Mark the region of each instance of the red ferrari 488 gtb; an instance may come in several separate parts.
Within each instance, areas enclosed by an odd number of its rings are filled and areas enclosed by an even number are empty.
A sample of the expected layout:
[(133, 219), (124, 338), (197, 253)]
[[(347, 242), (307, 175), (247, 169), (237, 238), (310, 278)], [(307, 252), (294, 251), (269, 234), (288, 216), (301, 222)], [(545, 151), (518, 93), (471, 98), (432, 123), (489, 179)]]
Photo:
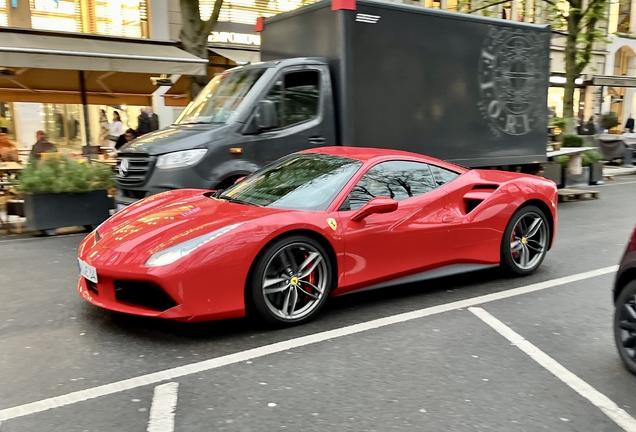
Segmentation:
[(539, 267), (552, 244), (556, 227), (557, 188), (553, 182), (531, 175), (485, 170), (470, 170), (420, 155), (390, 150), (338, 147), (328, 147), (289, 155), (243, 179), (224, 191), (175, 190), (148, 197), (118, 212), (84, 239), (78, 251), (80, 272), (78, 291), (87, 302), (113, 311), (185, 321), (195, 321), (239, 317), (251, 309), (273, 323), (289, 324), (306, 322), (318, 313), (328, 297), (365, 289), (411, 282), (499, 265), (515, 275), (528, 275)]

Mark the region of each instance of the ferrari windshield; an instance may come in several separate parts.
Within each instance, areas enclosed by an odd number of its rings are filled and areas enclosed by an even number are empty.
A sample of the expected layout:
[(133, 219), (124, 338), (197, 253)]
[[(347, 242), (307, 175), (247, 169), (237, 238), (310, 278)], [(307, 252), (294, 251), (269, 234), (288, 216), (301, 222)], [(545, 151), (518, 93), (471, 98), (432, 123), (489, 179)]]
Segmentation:
[(246, 68), (220, 74), (213, 79), (197, 97), (187, 107), (174, 124), (222, 124), (227, 122), (237, 113), (242, 102), (251, 89), (266, 70), (266, 68)]
[(286, 157), (252, 174), (242, 181), (223, 192), (218, 198), (259, 206), (299, 210), (324, 211), (363, 163), (355, 160), (331, 155), (317, 154), (300, 154)]

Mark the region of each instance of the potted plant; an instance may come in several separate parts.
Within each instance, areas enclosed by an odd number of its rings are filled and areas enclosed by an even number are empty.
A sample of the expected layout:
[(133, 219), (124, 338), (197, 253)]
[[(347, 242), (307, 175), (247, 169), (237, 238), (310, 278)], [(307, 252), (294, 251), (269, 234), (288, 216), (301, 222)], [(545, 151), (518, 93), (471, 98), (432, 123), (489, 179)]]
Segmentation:
[(603, 131), (608, 131), (620, 125), (617, 114), (613, 112), (609, 112), (605, 114), (604, 114), (601, 119), (601, 125), (603, 129)]
[(597, 150), (591, 150), (584, 153), (582, 157), (582, 163), (584, 167), (589, 167), (589, 185), (595, 185), (603, 181), (603, 163), (601, 162), (603, 158), (602, 154)]
[(57, 228), (73, 226), (82, 226), (88, 229), (92, 229), (110, 216), (110, 201), (106, 190), (114, 186), (113, 174), (108, 166), (100, 164), (90, 164), (85, 161), (62, 157), (43, 160), (29, 164), (22, 172), (18, 182), (18, 190), (24, 197), (24, 212), (29, 226), (46, 234)]

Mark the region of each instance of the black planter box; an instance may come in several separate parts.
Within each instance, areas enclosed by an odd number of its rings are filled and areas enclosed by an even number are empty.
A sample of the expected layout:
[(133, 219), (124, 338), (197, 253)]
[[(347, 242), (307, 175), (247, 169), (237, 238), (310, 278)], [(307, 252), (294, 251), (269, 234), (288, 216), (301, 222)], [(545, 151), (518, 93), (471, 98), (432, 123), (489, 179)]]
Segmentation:
[(595, 185), (603, 181), (603, 167), (604, 165), (600, 162), (595, 162), (589, 166), (589, 185)]
[(563, 168), (561, 164), (553, 163), (546, 163), (541, 165), (544, 171), (541, 175), (545, 178), (554, 181), (559, 188), (563, 187), (564, 172)]
[(42, 194), (24, 194), (24, 210), (28, 226), (37, 230), (48, 230), (65, 227), (78, 226), (86, 227), (99, 225), (109, 217), (110, 201), (106, 189), (77, 194), (69, 194), (65, 193), (57, 194), (52, 193)]

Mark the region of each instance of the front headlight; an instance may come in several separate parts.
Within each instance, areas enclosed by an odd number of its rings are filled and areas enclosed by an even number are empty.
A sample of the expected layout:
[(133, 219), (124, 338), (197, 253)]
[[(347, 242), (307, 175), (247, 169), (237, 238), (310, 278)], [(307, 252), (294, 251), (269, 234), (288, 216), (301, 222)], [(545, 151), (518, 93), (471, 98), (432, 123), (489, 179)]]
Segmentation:
[(207, 149), (196, 149), (194, 150), (180, 151), (159, 156), (156, 166), (157, 168), (166, 169), (190, 166), (196, 164), (203, 158), (207, 151)]
[(179, 259), (189, 254), (198, 248), (224, 234), (240, 226), (243, 223), (238, 223), (236, 224), (230, 225), (212, 232), (175, 245), (154, 254), (146, 261), (145, 266), (148, 267), (155, 267), (167, 265), (173, 263)]

